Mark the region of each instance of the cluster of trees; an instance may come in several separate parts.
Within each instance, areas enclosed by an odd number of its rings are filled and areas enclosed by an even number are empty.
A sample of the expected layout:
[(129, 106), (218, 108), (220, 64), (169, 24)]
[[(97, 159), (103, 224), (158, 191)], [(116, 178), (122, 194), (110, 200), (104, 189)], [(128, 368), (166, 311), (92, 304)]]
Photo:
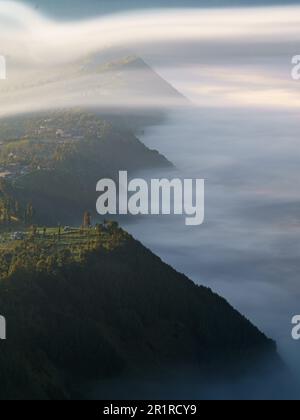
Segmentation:
[(33, 206), (31, 202), (24, 208), (20, 205), (19, 201), (11, 197), (6, 197), (1, 199), (0, 200), (0, 224), (5, 225), (9, 225), (14, 223), (17, 224), (23, 223), (26, 226), (32, 225), (33, 221), (34, 223), (35, 211)]
[(14, 199), (9, 197), (4, 197), (0, 202), (0, 222), (3, 224), (8, 224), (12, 222), (14, 220), (18, 220), (22, 217), (20, 205), (18, 201)]
[(29, 226), (34, 222), (35, 216), (35, 210), (31, 201), (27, 203), (21, 202), (16, 198), (12, 188), (4, 179), (0, 179), (0, 225), (7, 225), (15, 223), (16, 224), (24, 224)]

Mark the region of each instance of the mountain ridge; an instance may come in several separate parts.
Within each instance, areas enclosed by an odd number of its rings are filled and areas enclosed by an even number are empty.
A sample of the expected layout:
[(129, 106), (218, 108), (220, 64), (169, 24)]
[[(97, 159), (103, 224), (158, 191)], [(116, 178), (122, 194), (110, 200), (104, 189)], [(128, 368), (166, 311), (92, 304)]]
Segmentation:
[[(111, 123), (108, 117), (104, 118), (94, 111), (83, 111), (79, 109), (42, 113), (19, 117), (11, 117), (0, 122), (0, 141), (0, 171), (3, 179), (0, 185), (0, 207), (7, 207), (6, 198), (9, 194), (12, 200), (20, 203), (23, 210), (28, 203), (32, 203), (35, 210), (35, 222), (47, 225), (62, 223), (79, 223), (83, 211), (89, 209), (92, 213), (95, 208), (96, 198), (96, 185), (100, 178), (111, 178), (117, 180), (120, 169), (127, 170), (130, 174), (137, 171), (147, 169), (161, 169), (173, 166), (170, 162), (156, 150), (150, 150), (134, 135), (133, 131), (121, 122), (118, 117), (113, 118)], [(14, 203), (9, 208), (15, 207)]]
[(269, 339), (220, 297), (205, 287), (197, 286), (185, 276), (177, 272), (111, 221), (105, 225), (82, 231), (76, 229), (58, 234), (58, 229), (28, 233), (24, 240), (12, 242), (1, 253), (0, 306), (6, 315), (10, 340), (0, 343), (0, 371), (1, 375), (0, 398), (72, 398), (73, 385), (82, 385), (88, 381), (121, 377), (124, 373), (128, 375), (170, 372), (185, 366), (191, 366), (200, 376), (209, 375), (239, 377), (251, 372), (253, 368), (260, 369), (265, 358), (271, 359), (276, 367), (281, 366), (275, 343)]

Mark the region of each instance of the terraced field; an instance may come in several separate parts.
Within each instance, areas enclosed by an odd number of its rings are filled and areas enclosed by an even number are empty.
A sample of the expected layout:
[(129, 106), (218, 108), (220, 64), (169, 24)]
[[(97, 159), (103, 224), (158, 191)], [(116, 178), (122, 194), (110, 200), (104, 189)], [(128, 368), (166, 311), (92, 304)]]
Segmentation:
[(103, 225), (99, 225), (95, 227), (85, 228), (62, 228), (58, 227), (44, 228), (40, 227), (27, 229), (15, 232), (2, 232), (0, 235), (0, 254), (13, 254), (17, 255), (19, 251), (26, 251), (33, 247), (41, 251), (48, 256), (58, 254), (64, 250), (68, 251), (74, 260), (79, 260), (84, 250), (90, 250), (101, 247), (108, 250), (112, 250), (123, 242), (127, 234), (119, 229), (115, 223), (110, 228)]

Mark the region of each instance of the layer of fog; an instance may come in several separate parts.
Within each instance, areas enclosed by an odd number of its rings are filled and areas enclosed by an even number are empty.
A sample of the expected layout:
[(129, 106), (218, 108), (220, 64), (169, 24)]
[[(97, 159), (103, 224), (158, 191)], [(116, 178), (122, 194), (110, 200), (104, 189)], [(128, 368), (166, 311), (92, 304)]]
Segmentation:
[(223, 296), (268, 335), (277, 341), (280, 353), (291, 368), (300, 377), (299, 344), (291, 339), (291, 317), (299, 312), (300, 291), (299, 286), (300, 254), (299, 241), (300, 227), (299, 166), (300, 151), (298, 137), (300, 125), (297, 113), (267, 112), (199, 108), (175, 115), (164, 126), (156, 127), (147, 130), (144, 140), (148, 146), (157, 148), (176, 164), (177, 170), (167, 173), (144, 174), (149, 177), (154, 176), (205, 178), (206, 182), (206, 218), (204, 226), (188, 228), (180, 217), (143, 217), (137, 222), (126, 226), (130, 231), (175, 268), (191, 277), (197, 283), (206, 285)]
[[(149, 376), (129, 377), (125, 375), (120, 378), (90, 384), (84, 388), (84, 395), (92, 400), (181, 400), (195, 401), (200, 400), (292, 400), (299, 398), (299, 385), (289, 376), (282, 372), (279, 372), (270, 367), (271, 371), (265, 375), (261, 375), (256, 371), (245, 376), (230, 380), (203, 377), (203, 374), (194, 372), (188, 367), (181, 370), (176, 366), (173, 374), (156, 376), (153, 374)], [(78, 391), (82, 392), (82, 388)]]
[[(124, 75), (119, 67), (104, 67), (105, 62), (131, 53), (144, 55), (161, 73), (184, 89), (188, 96), (199, 103), (209, 106), (234, 104), (240, 106), (299, 107), (300, 100), (290, 76), (291, 56), (297, 54), (297, 44), (300, 40), (300, 8), (296, 6), (264, 8), (207, 9), (165, 9), (116, 14), (74, 22), (57, 22), (20, 3), (0, 0), (0, 23), (1, 27), (0, 52), (7, 60), (7, 80), (0, 83), (0, 115), (11, 114), (51, 108), (75, 106), (128, 107), (142, 106), (147, 107), (176, 105), (176, 98), (163, 93), (152, 95), (153, 83), (145, 83), (143, 92), (134, 88), (134, 78), (143, 80), (145, 69), (133, 68), (128, 81), (128, 71)], [(186, 85), (187, 81), (196, 70), (198, 77), (197, 83)], [(179, 81), (177, 72), (180, 67), (185, 82)], [(261, 58), (253, 63), (253, 50)], [(192, 67), (195, 61), (203, 67)]]

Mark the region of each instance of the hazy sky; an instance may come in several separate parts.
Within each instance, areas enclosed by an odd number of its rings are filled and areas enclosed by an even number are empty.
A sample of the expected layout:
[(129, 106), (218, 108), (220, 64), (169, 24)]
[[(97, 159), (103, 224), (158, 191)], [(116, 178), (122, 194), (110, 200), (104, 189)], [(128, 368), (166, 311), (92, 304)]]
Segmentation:
[(87, 0), (83, 2), (80, 0), (25, 0), (24, 2), (39, 8), (42, 12), (49, 12), (57, 17), (66, 18), (82, 17), (93, 16), (97, 13), (108, 13), (131, 10), (135, 9), (165, 7), (169, 8), (174, 7), (208, 7), (241, 6), (256, 5), (254, 6), (267, 5), (276, 5), (299, 4), (300, 0), (289, 0), (285, 1), (279, 0), (150, 0)]

